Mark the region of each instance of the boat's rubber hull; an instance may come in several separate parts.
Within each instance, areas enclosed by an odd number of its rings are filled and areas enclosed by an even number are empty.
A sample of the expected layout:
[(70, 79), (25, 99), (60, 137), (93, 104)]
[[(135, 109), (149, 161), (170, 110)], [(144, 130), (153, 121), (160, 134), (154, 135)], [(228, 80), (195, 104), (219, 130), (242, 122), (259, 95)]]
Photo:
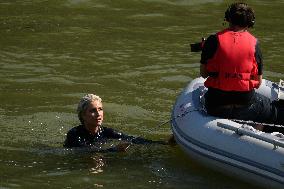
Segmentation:
[[(201, 111), (201, 104), (199, 98), (204, 89), (206, 90), (203, 85), (204, 81), (201, 77), (191, 82), (183, 91), (177, 99), (172, 112), (172, 129), (177, 142), (188, 155), (204, 164), (212, 168), (241, 179), (264, 186), (271, 188), (283, 188), (284, 184), (284, 149), (282, 148), (258, 139), (243, 135), (241, 136), (232, 131), (218, 127), (217, 123), (229, 124), (239, 128), (241, 125), (235, 122), (226, 119), (222, 119), (208, 115)], [(273, 99), (277, 99), (277, 90), (274, 90), (270, 82), (264, 80), (262, 87), (257, 91)]]

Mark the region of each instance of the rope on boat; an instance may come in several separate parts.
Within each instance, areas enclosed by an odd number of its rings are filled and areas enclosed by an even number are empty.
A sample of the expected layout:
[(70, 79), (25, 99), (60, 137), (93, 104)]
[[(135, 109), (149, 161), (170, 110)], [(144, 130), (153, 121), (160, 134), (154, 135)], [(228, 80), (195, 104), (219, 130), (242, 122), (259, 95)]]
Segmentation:
[(178, 115), (173, 118), (170, 119), (158, 125), (157, 127), (160, 127), (177, 119), (178, 118), (182, 118), (183, 117), (189, 113), (196, 111), (200, 111), (204, 109), (194, 109), (192, 110), (188, 110), (184, 111), (184, 113)]

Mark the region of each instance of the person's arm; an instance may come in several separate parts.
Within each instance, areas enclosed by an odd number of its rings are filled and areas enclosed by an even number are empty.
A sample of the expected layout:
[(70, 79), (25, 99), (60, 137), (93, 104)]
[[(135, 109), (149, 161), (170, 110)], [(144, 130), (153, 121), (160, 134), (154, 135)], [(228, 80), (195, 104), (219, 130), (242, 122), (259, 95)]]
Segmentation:
[(262, 82), (262, 75), (257, 75), (255, 79), (255, 80), (259, 82), (259, 84), (255, 87), (258, 88), (259, 88)]
[(80, 147), (83, 146), (78, 139), (78, 137), (77, 137), (75, 128), (72, 129), (67, 133), (66, 138), (63, 145), (66, 148)]
[(262, 54), (258, 40), (255, 47), (255, 59), (257, 63), (258, 71), (258, 75), (263, 75), (263, 59)]
[(104, 127), (104, 133), (108, 138), (119, 139), (136, 144), (168, 144), (167, 142), (163, 141), (155, 141), (143, 138), (144, 137), (136, 137), (125, 134), (121, 132), (119, 132), (111, 128), (108, 128)]
[(218, 46), (218, 42), (217, 37), (216, 35), (210, 35), (206, 40), (203, 47), (201, 55), (200, 66), (200, 77), (201, 75), (204, 79), (205, 78), (209, 76), (209, 74), (206, 69), (206, 65), (208, 60), (212, 58), (214, 56)]
[(207, 71), (206, 68), (206, 64), (200, 64), (200, 76), (204, 77), (202, 78), (207, 78), (209, 76)]
[(254, 79), (258, 81), (259, 81), (259, 85), (255, 88), (259, 88), (259, 86), (260, 86), (262, 82), (263, 68), (263, 59), (261, 50), (259, 44), (259, 42), (257, 41), (255, 49), (255, 57), (257, 64), (258, 70), (258, 74), (256, 78)]

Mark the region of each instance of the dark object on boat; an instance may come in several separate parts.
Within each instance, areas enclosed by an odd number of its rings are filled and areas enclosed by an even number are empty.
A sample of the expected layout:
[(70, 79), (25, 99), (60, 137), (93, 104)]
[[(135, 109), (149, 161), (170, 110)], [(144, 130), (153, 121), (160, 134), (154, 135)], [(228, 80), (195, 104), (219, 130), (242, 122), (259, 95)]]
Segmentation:
[(191, 52), (198, 52), (202, 51), (202, 49), (204, 45), (205, 41), (205, 38), (202, 38), (201, 42), (190, 44), (191, 50)]
[(280, 125), (271, 124), (263, 123), (253, 122), (253, 121), (237, 120), (233, 119), (232, 121), (234, 121), (241, 124), (246, 124), (251, 126), (255, 128), (256, 128), (256, 129), (261, 127), (263, 132), (269, 133), (278, 132), (284, 134), (284, 126)]

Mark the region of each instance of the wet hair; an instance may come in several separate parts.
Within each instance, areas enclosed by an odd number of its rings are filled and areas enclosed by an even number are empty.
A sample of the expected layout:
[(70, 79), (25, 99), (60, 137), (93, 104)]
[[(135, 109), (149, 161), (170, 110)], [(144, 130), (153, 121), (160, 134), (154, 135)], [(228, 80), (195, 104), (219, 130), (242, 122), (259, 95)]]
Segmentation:
[(83, 120), (82, 116), (83, 114), (87, 109), (91, 102), (96, 101), (98, 101), (102, 103), (102, 99), (98, 96), (93, 94), (88, 94), (84, 96), (83, 96), (80, 101), (77, 108), (78, 117), (81, 123), (82, 124), (83, 124)]
[(254, 25), (255, 21), (255, 17), (253, 9), (249, 7), (246, 3), (232, 3), (228, 8), (225, 13), (225, 20), (234, 25), (251, 28)]

